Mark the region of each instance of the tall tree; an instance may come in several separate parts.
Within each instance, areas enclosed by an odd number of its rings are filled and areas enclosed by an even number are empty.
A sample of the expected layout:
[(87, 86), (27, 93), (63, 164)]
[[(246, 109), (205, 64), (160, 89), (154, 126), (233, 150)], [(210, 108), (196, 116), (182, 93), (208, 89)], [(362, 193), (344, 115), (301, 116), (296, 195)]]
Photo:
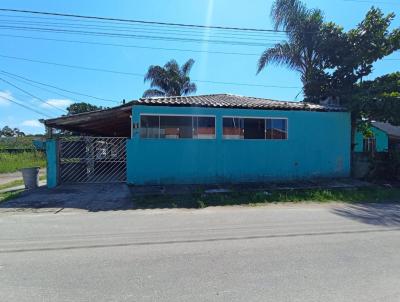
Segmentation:
[(344, 101), (349, 100), (353, 90), (359, 81), (372, 72), (372, 64), (400, 48), (400, 29), (388, 30), (395, 15), (391, 13), (386, 16), (379, 9), (372, 7), (364, 19), (356, 28), (346, 32), (339, 26), (331, 22), (324, 22), (322, 11), (308, 8), (299, 0), (275, 0), (271, 13), (275, 28), (287, 31), (287, 41), (279, 43), (263, 52), (258, 63), (258, 73), (267, 65), (273, 63), (280, 65), (285, 65), (291, 69), (300, 72), (306, 101), (317, 102), (328, 97), (337, 97)]
[(151, 89), (146, 90), (143, 95), (143, 97), (166, 96), (178, 96), (191, 94), (196, 92), (197, 89), (195, 84), (190, 81), (189, 73), (195, 61), (190, 59), (180, 67), (178, 63), (174, 60), (171, 60), (163, 66), (153, 65), (150, 66), (145, 76), (144, 80), (145, 82), (149, 81)]
[(300, 0), (276, 0), (273, 4), (271, 11), (271, 16), (275, 30), (281, 30), (287, 32), (287, 41), (283, 41), (264, 51), (259, 59), (257, 74), (269, 64), (284, 65), (293, 70), (298, 71), (301, 75), (301, 79), (304, 86), (318, 76), (316, 73), (321, 63), (321, 59), (317, 51), (320, 40), (319, 34), (323, 25), (323, 15), (321, 11), (317, 9), (308, 9)]

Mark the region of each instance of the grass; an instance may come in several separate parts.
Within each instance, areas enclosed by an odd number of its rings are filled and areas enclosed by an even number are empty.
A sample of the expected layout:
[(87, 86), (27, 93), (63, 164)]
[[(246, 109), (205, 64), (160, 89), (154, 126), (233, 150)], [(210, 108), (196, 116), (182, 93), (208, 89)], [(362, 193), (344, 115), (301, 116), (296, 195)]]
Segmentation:
[(274, 203), (285, 203), (316, 202), (320, 203), (333, 202), (355, 203), (362, 202), (400, 202), (400, 188), (386, 188), (375, 186), (374, 187), (351, 189), (315, 189), (293, 190), (262, 192), (235, 192), (219, 194), (208, 194), (196, 193), (189, 195), (174, 195), (170, 196), (166, 195), (149, 196), (139, 197), (134, 200), (135, 207), (144, 209), (159, 208), (204, 208), (210, 206), (245, 205), (250, 206), (256, 206)]
[[(10, 188), (17, 186), (22, 185), (24, 184), (23, 179), (18, 179), (4, 184), (0, 184), (0, 190)], [(39, 178), (40, 181), (46, 179), (46, 175), (40, 175)]]
[(6, 173), (13, 172), (17, 171), (22, 168), (33, 167), (45, 167), (46, 163), (45, 156), (43, 152), (24, 152), (20, 153), (0, 153), (0, 173)]
[(0, 138), (0, 149), (10, 149), (8, 148), (15, 149), (20, 149), (18, 148), (27, 149), (34, 149), (33, 140), (40, 140), (44, 138), (41, 134), (40, 136), (28, 135), (29, 136), (21, 137), (4, 137)]
[(4, 193), (0, 193), (0, 203), (11, 200), (19, 196), (23, 190), (19, 190), (21, 191), (8, 192)]

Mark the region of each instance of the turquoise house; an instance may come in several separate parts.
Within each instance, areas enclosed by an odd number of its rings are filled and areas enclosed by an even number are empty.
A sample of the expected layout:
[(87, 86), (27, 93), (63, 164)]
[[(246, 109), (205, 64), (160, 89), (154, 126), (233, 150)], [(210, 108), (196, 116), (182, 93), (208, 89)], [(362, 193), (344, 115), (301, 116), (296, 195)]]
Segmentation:
[[(115, 108), (44, 121), (47, 127), (62, 129), (78, 132), (85, 135), (71, 143), (64, 139), (52, 139), (48, 145), (49, 168), (49, 183), (53, 186), (66, 182), (87, 182), (98, 180), (95, 169), (107, 181), (123, 181), (133, 185), (234, 183), (284, 181), (323, 178), (349, 177), (350, 173), (350, 114), (339, 107), (311, 104), (299, 102), (286, 102), (224, 94), (196, 96), (149, 98), (131, 102)], [(78, 170), (79, 178), (67, 178)], [(120, 175), (118, 179), (108, 178), (107, 174)], [(96, 142), (94, 147), (87, 142)], [(113, 170), (115, 166), (119, 166), (118, 171)], [(74, 155), (75, 149), (81, 150)], [(115, 143), (121, 139), (124, 143)], [(114, 161), (113, 156), (119, 159)]]
[(387, 152), (388, 150), (389, 139), (387, 134), (379, 128), (373, 126), (370, 128), (371, 132), (371, 136), (365, 137), (362, 132), (357, 131), (355, 137), (355, 145), (354, 152)]
[(371, 124), (371, 132), (373, 134), (369, 137), (365, 137), (361, 132), (356, 132), (355, 143), (355, 152), (388, 152), (389, 150), (400, 151), (400, 126), (394, 126), (389, 123), (385, 122), (380, 122), (372, 121)]

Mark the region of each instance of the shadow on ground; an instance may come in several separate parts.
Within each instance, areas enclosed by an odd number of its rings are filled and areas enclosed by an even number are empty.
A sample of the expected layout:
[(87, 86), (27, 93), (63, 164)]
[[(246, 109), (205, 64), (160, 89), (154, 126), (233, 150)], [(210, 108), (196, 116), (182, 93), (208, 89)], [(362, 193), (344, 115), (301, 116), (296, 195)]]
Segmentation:
[(387, 226), (400, 226), (400, 204), (396, 204), (382, 203), (379, 204), (375, 203), (367, 203), (365, 204), (357, 204), (337, 207), (332, 210), (333, 213), (342, 217), (358, 221), (364, 223), (372, 225)]
[(93, 212), (100, 211), (124, 210), (132, 208), (132, 199), (130, 191), (126, 184), (75, 184), (71, 185), (65, 184), (53, 189), (49, 189), (45, 187), (41, 187), (37, 189), (22, 192), (19, 196), (8, 201), (0, 203), (0, 212), (15, 211), (22, 211), (32, 209), (39, 211), (58, 211), (66, 209), (80, 209)]

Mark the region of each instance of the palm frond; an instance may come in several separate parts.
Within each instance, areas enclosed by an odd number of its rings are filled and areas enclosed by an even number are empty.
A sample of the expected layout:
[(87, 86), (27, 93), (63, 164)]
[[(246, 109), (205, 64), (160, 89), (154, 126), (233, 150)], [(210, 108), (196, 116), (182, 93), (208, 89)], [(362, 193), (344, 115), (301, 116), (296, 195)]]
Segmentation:
[(195, 93), (197, 91), (197, 87), (195, 83), (189, 81), (184, 84), (182, 89), (181, 91), (181, 95), (187, 95), (193, 93)]
[(275, 44), (275, 46), (264, 51), (260, 58), (258, 62), (258, 68), (257, 73), (264, 69), (266, 65), (271, 63), (277, 65), (285, 65), (291, 69), (301, 71), (302, 67), (302, 62), (300, 53), (295, 47), (295, 46), (286, 42)]
[(158, 96), (162, 95), (167, 96), (174, 96), (185, 95), (196, 91), (196, 85), (190, 82), (189, 74), (192, 67), (194, 63), (194, 59), (189, 59), (181, 68), (175, 60), (168, 61), (163, 67), (154, 65), (150, 66), (144, 78), (144, 82), (150, 81), (150, 87), (154, 89), (145, 90), (144, 97)]
[(296, 28), (296, 24), (307, 14), (307, 9), (305, 5), (299, 0), (276, 0), (273, 5), (271, 11), (271, 17), (273, 21), (275, 30), (281, 29), (290, 31)]
[(143, 94), (144, 99), (145, 98), (149, 97), (164, 96), (166, 95), (166, 93), (160, 90), (156, 89), (150, 89), (146, 90)]
[(183, 76), (188, 76), (189, 72), (190, 74), (191, 69), (193, 66), (195, 62), (193, 59), (189, 59), (181, 68), (181, 72)]

